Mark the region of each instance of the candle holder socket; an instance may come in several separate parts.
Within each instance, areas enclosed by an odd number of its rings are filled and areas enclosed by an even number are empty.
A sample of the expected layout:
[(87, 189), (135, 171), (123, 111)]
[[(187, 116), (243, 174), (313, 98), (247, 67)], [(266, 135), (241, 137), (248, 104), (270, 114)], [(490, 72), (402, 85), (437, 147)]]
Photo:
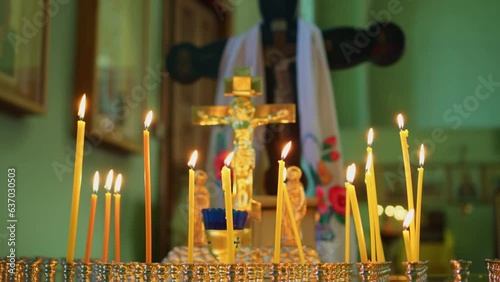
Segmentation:
[(359, 273), (360, 281), (371, 281), (384, 282), (388, 282), (391, 270), (391, 262), (359, 262), (355, 264), (359, 267)]
[(423, 282), (427, 281), (427, 277), (428, 261), (418, 261), (414, 262), (403, 262), (403, 265), (405, 265), (406, 272), (405, 272), (407, 277), (410, 282)]
[(472, 263), (471, 261), (463, 260), (450, 260), (450, 263), (454, 280), (454, 281), (459, 282), (459, 281), (464, 282), (468, 281), (468, 278), (470, 274), (469, 268)]

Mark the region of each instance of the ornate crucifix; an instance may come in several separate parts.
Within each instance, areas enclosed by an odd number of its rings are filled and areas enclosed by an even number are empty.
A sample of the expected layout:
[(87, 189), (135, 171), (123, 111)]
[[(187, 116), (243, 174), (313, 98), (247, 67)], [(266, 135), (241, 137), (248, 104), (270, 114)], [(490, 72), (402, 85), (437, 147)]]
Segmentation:
[(261, 82), (260, 78), (250, 76), (251, 68), (240, 68), (235, 70), (235, 76), (225, 80), (225, 95), (235, 97), (229, 106), (205, 106), (193, 107), (193, 123), (197, 125), (228, 125), (232, 127), (234, 131), (234, 155), (231, 165), (233, 172), (233, 189), (234, 205), (236, 209), (249, 211), (252, 215), (253, 177), (253, 171), (255, 167), (255, 151), (252, 144), (254, 135), (254, 129), (259, 126), (271, 123), (295, 123), (295, 104), (270, 104), (256, 106), (252, 103), (251, 98), (256, 95), (261, 95)]

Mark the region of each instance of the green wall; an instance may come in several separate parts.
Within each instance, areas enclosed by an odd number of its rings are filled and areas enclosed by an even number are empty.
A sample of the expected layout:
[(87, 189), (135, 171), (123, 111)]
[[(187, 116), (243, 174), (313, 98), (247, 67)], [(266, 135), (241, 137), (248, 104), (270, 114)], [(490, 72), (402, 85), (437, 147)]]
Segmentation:
[[(16, 167), (17, 182), (17, 215), (16, 244), (17, 256), (39, 256), (62, 257), (66, 255), (69, 218), (72, 190), (72, 171), (62, 174), (60, 180), (52, 168), (53, 163), (67, 164), (68, 151), (73, 152), (75, 144), (73, 129), (76, 122), (73, 103), (77, 28), (77, 1), (59, 1), (68, 3), (60, 6), (60, 10), (51, 19), (47, 94), (48, 98), (47, 113), (39, 116), (27, 116), (21, 118), (1, 113), (0, 120), (2, 131), (0, 138), (1, 171), (0, 179), (6, 189), (8, 167)], [(85, 248), (91, 190), (91, 179), (96, 169), (104, 176), (111, 167), (124, 175), (124, 185), (122, 189), (122, 218), (121, 223), (122, 261), (144, 260), (144, 187), (142, 154), (123, 154), (96, 146), (87, 152), (84, 161), (76, 251), (76, 258), (83, 257)], [(161, 34), (162, 0), (152, 0), (150, 18), (151, 45), (149, 64), (154, 70), (159, 70), (161, 65)], [(94, 232), (93, 257), (100, 258), (102, 253), (104, 194), (100, 190)], [(151, 142), (152, 183), (154, 197), (153, 206), (157, 206), (159, 149), (158, 138), (153, 136)], [(159, 100), (160, 86), (149, 92), (148, 102), (149, 107), (159, 113)], [(7, 256), (6, 230), (3, 226), (0, 233), (0, 256)], [(4, 227), (7, 217), (5, 203), (1, 203), (0, 221)], [(109, 257), (114, 258), (113, 238), (111, 230)], [(2, 188), (1, 202), (6, 201), (6, 190)], [(157, 220), (155, 212), (152, 220)], [(74, 166), (70, 160), (69, 165)]]

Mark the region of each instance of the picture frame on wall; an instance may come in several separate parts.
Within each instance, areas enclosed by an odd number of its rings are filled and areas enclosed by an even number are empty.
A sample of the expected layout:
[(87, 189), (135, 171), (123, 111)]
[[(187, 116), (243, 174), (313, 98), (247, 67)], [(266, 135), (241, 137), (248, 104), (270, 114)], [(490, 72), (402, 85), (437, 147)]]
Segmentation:
[(49, 0), (31, 1), (0, 0), (0, 104), (3, 110), (18, 114), (43, 114), (46, 110), (46, 96), (48, 49), (50, 21)]
[(87, 104), (88, 108), (85, 119), (88, 123), (89, 133), (96, 143), (101, 143), (126, 152), (140, 152), (142, 148), (142, 134), (146, 112), (147, 99), (152, 67), (148, 67), (149, 29), (149, 0), (141, 1), (130, 0), (118, 1), (96, 0), (79, 1), (78, 43), (74, 106), (75, 110), (83, 93), (87, 94)]

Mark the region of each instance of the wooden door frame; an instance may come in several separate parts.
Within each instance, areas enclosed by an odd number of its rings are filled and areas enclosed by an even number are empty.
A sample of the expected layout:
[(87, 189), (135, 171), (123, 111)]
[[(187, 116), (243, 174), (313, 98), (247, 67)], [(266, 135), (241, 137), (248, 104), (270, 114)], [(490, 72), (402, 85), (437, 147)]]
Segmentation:
[[(173, 130), (172, 124), (173, 120), (172, 112), (173, 102), (171, 93), (173, 93), (173, 80), (168, 78), (164, 63), (162, 69), (165, 75), (161, 85), (160, 110), (160, 118), (165, 130), (160, 139), (160, 176), (159, 183), (160, 187), (159, 192), (159, 216), (157, 222), (158, 229), (157, 232), (157, 247), (153, 251), (154, 261), (161, 261), (168, 253), (173, 246), (170, 245), (171, 237), (171, 223), (178, 194), (175, 189), (170, 189), (172, 183), (168, 180), (172, 179), (172, 173), (174, 165), (172, 161), (173, 152), (172, 151), (172, 140), (171, 138)], [(184, 1), (182, 0), (164, 0), (163, 11), (163, 20), (162, 59), (165, 60), (171, 47), (174, 43), (174, 37), (175, 7), (176, 1)], [(232, 23), (232, 14), (228, 12), (224, 19), (223, 36), (227, 37), (230, 36)]]

